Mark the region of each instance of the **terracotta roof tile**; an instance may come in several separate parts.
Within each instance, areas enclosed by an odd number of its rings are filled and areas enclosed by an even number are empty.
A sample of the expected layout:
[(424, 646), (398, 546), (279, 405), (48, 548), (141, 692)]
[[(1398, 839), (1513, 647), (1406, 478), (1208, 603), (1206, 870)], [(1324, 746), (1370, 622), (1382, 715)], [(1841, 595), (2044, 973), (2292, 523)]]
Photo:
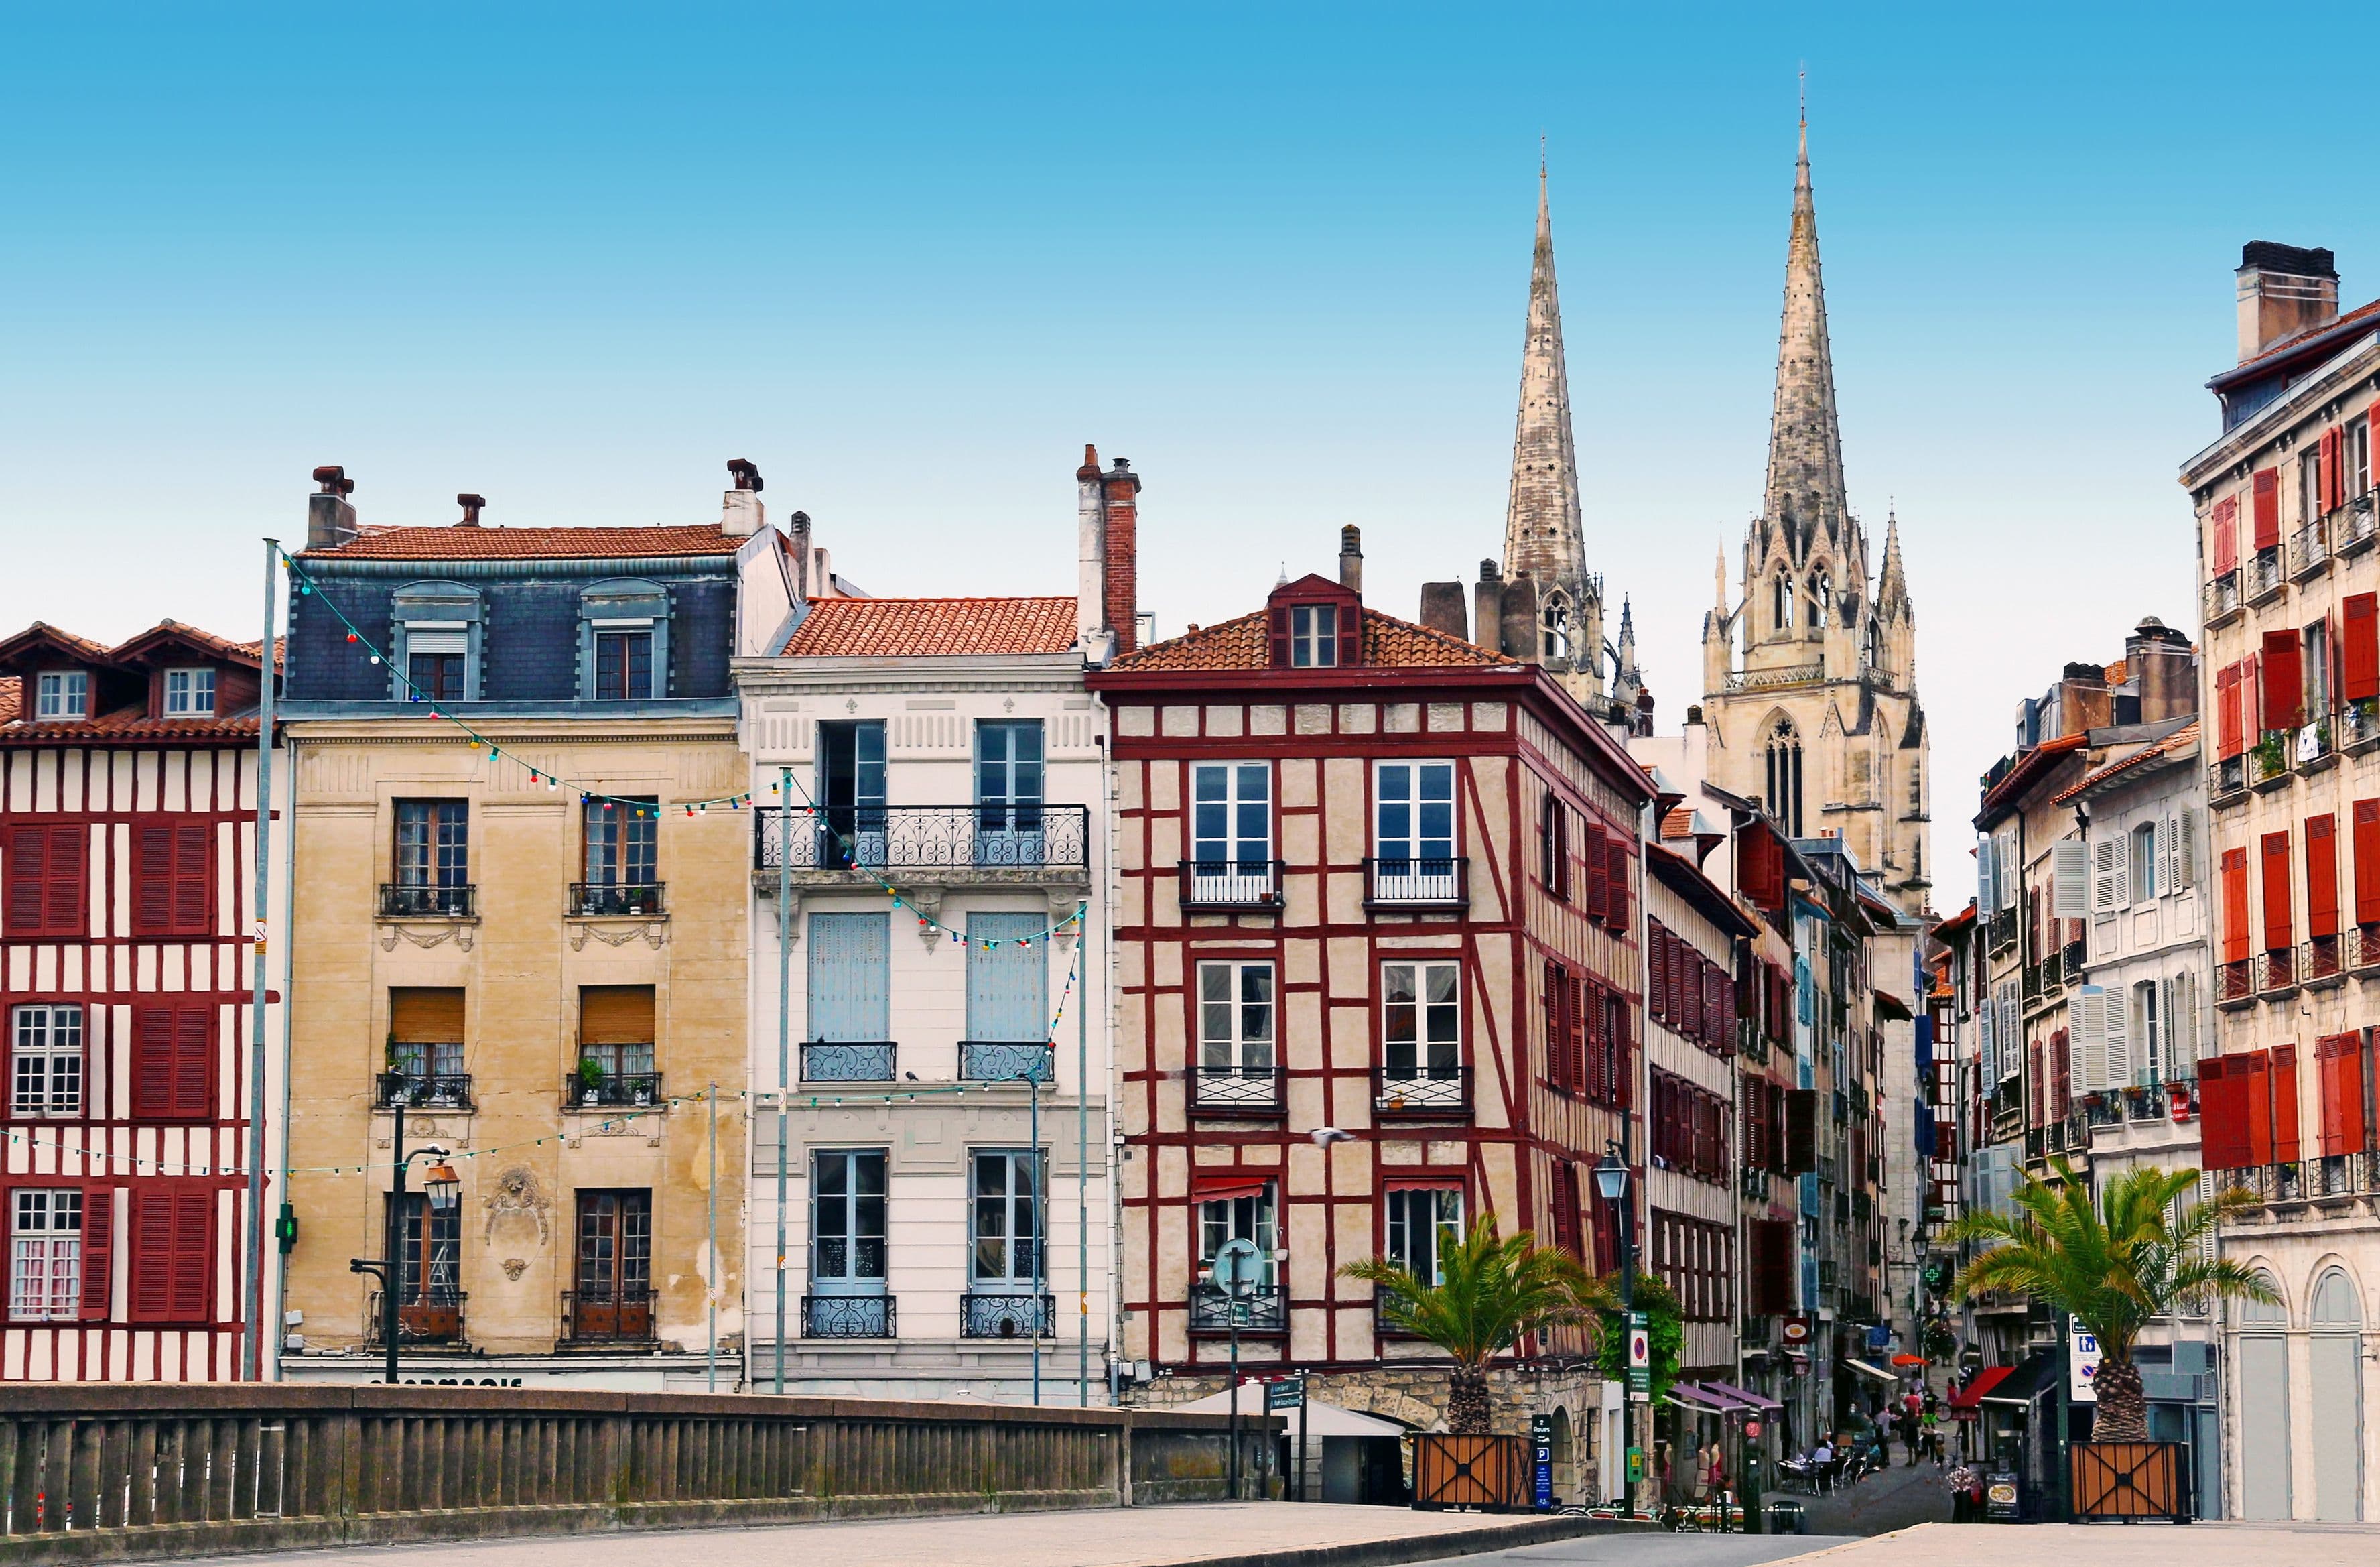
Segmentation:
[(21, 711), (21, 682), (17, 676), (0, 677), (0, 724), (13, 722)]
[(110, 659), (120, 662), (146, 650), (146, 645), (160, 639), (176, 639), (235, 662), (258, 662), (260, 641), (239, 642), (169, 618), (128, 638), (107, 652)]
[[(1269, 667), (1270, 656), (1266, 612), (1259, 611), (1151, 645), (1115, 660), (1111, 668), (1117, 671), (1216, 670), (1250, 670)], [(1363, 662), (1371, 667), (1518, 667), (1518, 662), (1451, 636), (1365, 608), (1363, 613)]]
[(1693, 836), (1693, 808), (1682, 804), (1672, 808), (1662, 819), (1659, 836), (1664, 840), (1684, 839)]
[(42, 637), (62, 645), (70, 654), (96, 662), (106, 662), (111, 650), (106, 645), (46, 623), (36, 621), (20, 632), (5, 639), (7, 644)]
[(870, 657), (1014, 656), (1066, 652), (1077, 645), (1078, 601), (1073, 597), (1026, 597), (1019, 598), (844, 598), (810, 600), (808, 613), (781, 652), (783, 657)]
[(747, 541), (724, 534), (713, 524), (640, 527), (465, 528), (456, 526), (367, 528), (351, 542), (333, 549), (304, 551), (302, 559), (558, 559), (735, 554)]
[(256, 714), (188, 718), (151, 718), (144, 706), (129, 706), (84, 721), (42, 721), (18, 720), (0, 726), (0, 746), (81, 746), (116, 742), (224, 740), (254, 739), (260, 723)]
[(2094, 786), (2148, 760), (2181, 749), (2197, 739), (2201, 732), (2200, 722), (2193, 720), (2170, 735), (2090, 773), (2053, 797), (2052, 804), (2065, 804), (2078, 797)]

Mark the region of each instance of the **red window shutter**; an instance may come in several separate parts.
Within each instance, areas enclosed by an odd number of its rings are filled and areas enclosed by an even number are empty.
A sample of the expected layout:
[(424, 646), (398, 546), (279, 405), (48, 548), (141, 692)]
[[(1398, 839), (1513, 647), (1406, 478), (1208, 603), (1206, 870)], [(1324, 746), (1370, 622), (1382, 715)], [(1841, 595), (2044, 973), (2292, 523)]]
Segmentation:
[(1292, 665), (1290, 611), (1286, 605), (1276, 605), (1269, 610), (1269, 664), (1276, 668), (1286, 668)]
[(2366, 1098), (2367, 1060), (2374, 1055), (2367, 1036), (2361, 1030), (2339, 1036), (2341, 1048), (2336, 1068), (2340, 1106), (2341, 1153), (2366, 1151), (2373, 1144), (2373, 1120)]
[(2338, 507), (2338, 500), (2340, 437), (2338, 430), (2333, 429), (2322, 431), (2316, 452), (2317, 488), (2319, 503), (2325, 514)]
[(133, 1015), (133, 1112), (136, 1119), (201, 1120), (211, 1114), (213, 1100), (212, 1005), (202, 1001), (138, 1005)]
[(2305, 824), (2305, 846), (2309, 938), (2335, 937), (2339, 931), (2338, 869), (2335, 815), (2326, 814), (2308, 819)]
[(213, 1221), (216, 1205), (213, 1191), (200, 1185), (175, 1191), (175, 1238), (170, 1291), (172, 1320), (183, 1322), (204, 1322), (210, 1318), (213, 1279)]
[(164, 934), (173, 929), (175, 829), (167, 825), (141, 826), (134, 839), (133, 929), (137, 934)]
[(1603, 831), (1599, 824), (1591, 820), (1583, 823), (1582, 841), (1582, 857), (1585, 864), (1585, 910), (1591, 921), (1602, 924), (1608, 917), (1607, 864), (1603, 851)]
[[(175, 1010), (167, 1004), (143, 1004), (133, 1009), (132, 1111), (136, 1119), (164, 1118), (173, 1114)], [(140, 1222), (136, 1217), (136, 1237)]]
[(50, 828), (45, 873), (47, 885), (42, 927), (44, 935), (82, 935), (87, 927), (89, 835), (83, 825), (57, 825)]
[(2246, 1163), (2244, 1084), (2233, 1078), (2234, 1057), (2212, 1057), (2200, 1062), (2201, 1164), (2207, 1172), (2242, 1168)]
[(1565, 1019), (1568, 987), (1560, 965), (1549, 963), (1545, 971), (1545, 1026), (1544, 1035), (1546, 1076), (1556, 1087), (1572, 1087), (1565, 1071), (1561, 1043), (1567, 1033)]
[(185, 1002), (177, 1007), (175, 1021), (173, 1104), (176, 1116), (205, 1119), (212, 1110), (213, 1070), (212, 1043), (214, 1008), (206, 1002)]
[(2315, 1042), (2315, 1069), (2320, 1116), (2319, 1152), (2322, 1157), (2336, 1157), (2357, 1149), (2349, 1140), (2347, 1113), (2348, 1097), (2342, 1090), (2342, 1063), (2353, 1075), (2354, 1108), (2359, 1117), (2362, 1108), (2358, 1034), (2321, 1036)]
[(2265, 632), (2262, 645), (2262, 674), (2260, 694), (2264, 729), (2294, 729), (2303, 724), (2301, 656), (2297, 632), (2285, 630)]
[(2279, 541), (2278, 468), (2265, 468), (2254, 472), (2252, 482), (2252, 510), (2253, 545), (2258, 551), (2277, 547)]
[(2217, 577), (2235, 573), (2238, 567), (2237, 508), (2236, 498), (2227, 497), (2216, 504), (2213, 514), (2212, 535), (2213, 571)]
[(1957, 1158), (1956, 1127), (1953, 1122), (1947, 1120), (1936, 1122), (1933, 1157), (1939, 1160), (1949, 1160)]
[(2064, 1119), (2071, 1111), (2071, 1088), (2069, 1031), (2060, 1029), (2052, 1034), (2049, 1043), (2051, 1072), (2051, 1102), (2055, 1119)]
[(1666, 999), (1671, 956), (1669, 932), (1658, 924), (1649, 928), (1648, 958), (1651, 974), (1647, 1002), (1656, 1014), (1665, 1020), (1669, 1017)]
[(2294, 1043), (2271, 1047), (2271, 1141), (2273, 1160), (2285, 1162), (2297, 1160), (2301, 1153), (2299, 1110), (2297, 1052)]
[(2341, 642), (2342, 676), (2341, 694), (2346, 700), (2362, 700), (2380, 697), (2380, 594), (2367, 592), (2345, 597), (2341, 605), (2343, 622)]
[(2223, 962), (2235, 963), (2247, 961), (2251, 953), (2251, 937), (2249, 921), (2247, 850), (2242, 846), (2224, 851), (2220, 863), (2223, 927), (2222, 939)]
[(1621, 998), (1609, 994), (1605, 997), (1611, 1075), (1611, 1104), (1624, 1110), (1632, 1104), (1633, 1075), (1633, 1037), (1631, 1022), (1632, 1013)]
[(49, 830), (43, 826), (19, 825), (10, 829), (6, 847), (6, 926), (9, 935), (42, 935), (47, 886), (46, 867)]
[(2354, 916), (2358, 924), (2380, 923), (2380, 797), (2354, 800), (2351, 820), (2353, 866)]
[(2234, 1073), (2243, 1082), (2244, 1164), (2259, 1165), (2274, 1161), (2270, 1056), (2266, 1051), (2255, 1051), (2235, 1058)]
[(79, 1319), (88, 1322), (104, 1322), (109, 1315), (112, 1282), (113, 1188), (87, 1188), (84, 1193)]
[(2240, 700), (2240, 670), (2235, 664), (2225, 666), (2216, 672), (2214, 681), (2217, 719), (2218, 759), (2228, 759), (2243, 754), (2245, 749), (2244, 734)]
[(2289, 856), (2289, 836), (2287, 831), (2264, 834), (2262, 841), (2263, 862), (2260, 891), (2263, 904), (2264, 949), (2269, 952), (2286, 950), (2292, 945), (2291, 894)]
[(131, 1190), (131, 1252), (129, 1318), (136, 1322), (162, 1322), (172, 1320), (172, 1274), (175, 1247), (175, 1193), (162, 1184), (136, 1185)]
[(1615, 931), (1626, 933), (1631, 926), (1631, 856), (1625, 840), (1615, 833), (1605, 840), (1608, 871), (1608, 925)]
[(213, 889), (213, 829), (204, 824), (186, 824), (176, 827), (172, 926), (178, 934), (204, 934), (209, 929)]

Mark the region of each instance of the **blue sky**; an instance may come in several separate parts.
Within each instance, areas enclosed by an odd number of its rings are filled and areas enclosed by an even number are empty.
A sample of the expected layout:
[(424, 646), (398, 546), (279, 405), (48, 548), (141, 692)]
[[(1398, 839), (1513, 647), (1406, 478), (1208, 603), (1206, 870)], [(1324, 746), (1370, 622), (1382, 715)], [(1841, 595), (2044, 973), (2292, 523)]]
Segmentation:
[[(2252, 237), (2336, 247), (2352, 300), (2380, 292), (2363, 117), (2345, 92), (2301, 91), (2240, 55), (2236, 20), (2211, 7), (10, 7), (0, 67), (0, 507), (9, 551), (0, 624), (44, 619), (112, 638), (166, 615), (252, 635), (260, 534), (300, 529), (310, 468), (345, 463), (368, 521), (443, 522), (471, 489), (502, 524), (689, 521), (714, 516), (728, 456), (759, 462), (776, 514), (808, 509), (843, 572), (876, 592), (1068, 591), (1074, 470), (1087, 440), (1143, 472), (1143, 601), (1168, 631), (1250, 608), (1281, 570), (1327, 569), (1341, 523), (1365, 527), (1372, 601), (1411, 614), (1419, 585), (1499, 553), (1525, 297), (1538, 134), (1547, 135), (1591, 554), (1636, 612), (1665, 729), (1694, 697), (1715, 549), (1735, 552), (1760, 492), (1791, 171), (1796, 67), (1804, 63), (1852, 499), (1876, 536), (1898, 504), (1920, 622), (1920, 685), (1934, 722), (1938, 852), (1959, 866), (1975, 774), (2006, 746), (2014, 702), (2072, 658), (2109, 659), (2143, 613), (2194, 628), (2190, 513), (2172, 474), (2215, 431), (2204, 378), (2231, 359), (2230, 267)], [(2325, 18), (2327, 56), (2368, 55), (2370, 23), (2346, 12)]]

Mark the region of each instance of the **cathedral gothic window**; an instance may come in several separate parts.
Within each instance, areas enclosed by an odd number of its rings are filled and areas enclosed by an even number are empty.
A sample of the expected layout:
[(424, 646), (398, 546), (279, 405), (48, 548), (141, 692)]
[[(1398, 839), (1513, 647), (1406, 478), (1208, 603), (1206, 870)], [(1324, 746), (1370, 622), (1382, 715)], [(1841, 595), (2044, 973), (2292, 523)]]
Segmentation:
[(1779, 719), (1766, 747), (1766, 808), (1787, 837), (1803, 837), (1802, 801), (1803, 797), (1803, 756), (1798, 735), (1790, 719)]
[(1548, 660), (1561, 660), (1571, 657), (1571, 623), (1568, 604), (1562, 597), (1556, 595), (1547, 604), (1542, 613), (1543, 633), (1543, 657)]
[(1811, 582), (1811, 607), (1808, 625), (1812, 630), (1824, 630), (1828, 624), (1830, 591), (1830, 585), (1828, 576), (1822, 571), (1814, 576)]
[(1772, 616), (1774, 631), (1780, 636), (1791, 631), (1793, 617), (1793, 589), (1790, 576), (1780, 570), (1772, 582)]

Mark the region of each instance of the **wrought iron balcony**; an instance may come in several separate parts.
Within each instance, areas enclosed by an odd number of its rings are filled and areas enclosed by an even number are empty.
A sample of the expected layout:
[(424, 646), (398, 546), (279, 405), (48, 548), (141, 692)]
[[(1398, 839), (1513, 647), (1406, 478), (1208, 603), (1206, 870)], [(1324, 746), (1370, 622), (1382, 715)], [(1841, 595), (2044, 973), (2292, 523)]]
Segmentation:
[(1376, 1066), (1374, 1109), (1382, 1117), (1437, 1117), (1467, 1115), (1470, 1111), (1470, 1067), (1453, 1064), (1404, 1063)]
[(2357, 553), (2372, 545), (2380, 526), (2375, 524), (2374, 494), (2369, 492), (2355, 497), (2342, 511), (2333, 514), (2333, 553), (2342, 557)]
[(1270, 1115), (1282, 1110), (1281, 1069), (1275, 1066), (1197, 1066), (1190, 1068), (1190, 1107), (1195, 1111), (1232, 1114)]
[(562, 1295), (562, 1341), (565, 1345), (619, 1347), (653, 1346), (657, 1342), (655, 1326), (657, 1290), (563, 1291)]
[(2303, 580), (2327, 569), (2330, 559), (2327, 533), (2322, 522), (2316, 521), (2296, 531), (2289, 541), (2289, 569), (2292, 580)]
[(563, 1095), (565, 1107), (605, 1108), (647, 1108), (663, 1104), (660, 1073), (611, 1073), (593, 1080), (574, 1073), (564, 1078)]
[(1054, 1295), (1044, 1294), (974, 1291), (960, 1295), (961, 1337), (972, 1339), (1026, 1339), (1053, 1336), (1055, 1318)]
[(2204, 620), (2210, 627), (2221, 625), (2242, 610), (2240, 576), (2236, 569), (2213, 578), (2204, 589)]
[(386, 883), (380, 886), (379, 916), (387, 918), (468, 918), (476, 916), (476, 886), (468, 884), (447, 886)]
[(2354, 971), (2380, 968), (2380, 924), (2351, 926), (2343, 933), (2344, 961), (2347, 967)]
[(1186, 860), (1180, 862), (1180, 903), (1183, 910), (1196, 912), (1276, 912), (1283, 905), (1283, 863), (1277, 860)]
[(1012, 1082), (1025, 1076), (1043, 1085), (1054, 1081), (1054, 1046), (1047, 1041), (961, 1041), (960, 1046), (960, 1076), (964, 1081), (992, 1082)]
[(897, 1336), (896, 1299), (890, 1294), (805, 1294), (802, 1299), (801, 1335), (807, 1339), (890, 1339)]
[(2297, 973), (2301, 982), (2310, 984), (2338, 978), (2344, 974), (2343, 943), (2340, 935), (2312, 937), (2299, 947)]
[(2217, 965), (2215, 1000), (2219, 1004), (2252, 1002), (2254, 994), (2253, 964), (2251, 960), (2243, 959)]
[(2295, 951), (2291, 947), (2265, 951), (2259, 961), (2258, 990), (2265, 995), (2293, 991), (2299, 981)]
[(664, 913), (664, 883), (653, 882), (638, 884), (570, 883), (566, 911), (570, 917), (586, 917), (650, 916)]
[(800, 1075), (803, 1082), (887, 1082), (896, 1080), (896, 1045), (890, 1041), (804, 1041), (800, 1047)]
[(1228, 1332), (1236, 1318), (1242, 1333), (1279, 1333), (1286, 1330), (1286, 1291), (1279, 1284), (1258, 1287), (1249, 1294), (1235, 1298), (1211, 1282), (1194, 1283), (1189, 1299), (1189, 1331), (1201, 1334)]
[(2245, 794), (2250, 783), (2248, 759), (2244, 755), (2221, 759), (2209, 765), (2208, 785), (2211, 800), (2218, 806), (2228, 803)]
[(375, 1107), (387, 1110), (402, 1104), (408, 1109), (468, 1110), (473, 1108), (470, 1074), (383, 1072), (377, 1076)]
[(1467, 860), (1456, 857), (1377, 857), (1365, 860), (1366, 877), (1366, 907), (1379, 910), (1463, 910), (1468, 907)]
[(755, 868), (775, 871), (783, 860), (792, 871), (1062, 871), (1079, 874), (1087, 871), (1088, 808), (1082, 806), (1029, 805), (889, 806), (856, 808), (795, 808), (755, 811)]
[[(400, 1293), (397, 1309), (397, 1333), (399, 1345), (458, 1344), (464, 1342), (468, 1292), (433, 1286), (424, 1289), (418, 1286)], [(367, 1346), (385, 1347), (384, 1291), (372, 1291), (368, 1294), (364, 1336)]]
[(2253, 604), (2280, 592), (2286, 587), (2281, 549), (2277, 545), (2258, 552), (2246, 565), (2243, 591), (2245, 602)]

